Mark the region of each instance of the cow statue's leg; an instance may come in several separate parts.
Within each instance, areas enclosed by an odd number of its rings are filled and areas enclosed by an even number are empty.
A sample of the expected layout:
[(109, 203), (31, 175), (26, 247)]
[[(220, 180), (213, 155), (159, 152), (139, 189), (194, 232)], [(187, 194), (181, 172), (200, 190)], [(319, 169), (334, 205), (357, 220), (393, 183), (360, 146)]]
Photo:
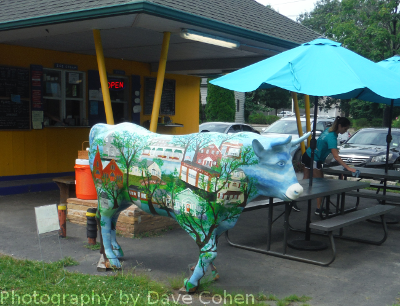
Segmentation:
[(205, 246), (201, 248), (200, 253), (199, 259), (197, 264), (190, 279), (184, 279), (184, 285), (187, 292), (195, 292), (199, 284), (200, 279), (204, 276), (208, 268), (213, 262), (217, 255), (216, 236), (215, 237), (216, 231), (214, 231), (209, 241)]
[(122, 266), (121, 265), (117, 257), (114, 253), (113, 251), (111, 242), (112, 238), (112, 218), (105, 216), (102, 215), (100, 221), (101, 226), (102, 240), (104, 248), (105, 255), (109, 261), (110, 267), (120, 268)]
[(118, 218), (120, 213), (119, 212), (113, 216), (111, 220), (111, 244), (112, 250), (116, 257), (119, 258), (124, 256), (123, 250), (122, 249), (118, 243), (116, 239), (116, 226)]
[[(229, 219), (229, 221), (222, 221), (219, 225), (216, 230), (216, 245), (218, 244), (218, 240), (220, 236), (228, 230), (232, 228), (236, 225), (239, 215), (237, 217)], [(218, 280), (219, 278), (219, 274), (215, 265), (214, 265), (212, 261), (210, 264), (210, 267), (212, 271), (212, 276), (214, 281)]]

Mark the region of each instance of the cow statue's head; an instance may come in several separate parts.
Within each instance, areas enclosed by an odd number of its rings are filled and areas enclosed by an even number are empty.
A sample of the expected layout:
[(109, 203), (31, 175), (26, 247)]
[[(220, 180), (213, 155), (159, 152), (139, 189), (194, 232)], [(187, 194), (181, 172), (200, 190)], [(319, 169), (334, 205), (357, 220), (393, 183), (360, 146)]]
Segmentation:
[(295, 200), (302, 194), (303, 190), (302, 186), (298, 183), (293, 166), (291, 153), (297, 146), (300, 143), (310, 135), (310, 132), (293, 141), (291, 136), (284, 138), (274, 138), (254, 139), (252, 142), (253, 150), (259, 161), (258, 165), (252, 165), (248, 167), (243, 167), (243, 171), (256, 182), (257, 192), (256, 196), (260, 195), (279, 198), (285, 201)]

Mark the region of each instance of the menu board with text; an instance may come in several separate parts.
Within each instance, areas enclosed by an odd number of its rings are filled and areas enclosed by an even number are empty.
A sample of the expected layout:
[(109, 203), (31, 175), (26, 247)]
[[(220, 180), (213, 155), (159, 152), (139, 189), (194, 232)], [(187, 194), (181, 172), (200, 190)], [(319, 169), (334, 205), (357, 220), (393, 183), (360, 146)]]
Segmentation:
[(30, 129), (30, 101), (26, 100), (22, 100), (19, 102), (15, 102), (10, 99), (0, 99), (0, 129), (14, 130), (16, 129), (21, 130)]
[[(175, 80), (165, 79), (164, 81), (161, 100), (160, 110), (159, 115), (175, 115)], [(156, 78), (145, 78), (145, 96), (144, 101), (145, 99), (144, 114), (147, 115), (151, 115), (152, 111), (156, 84)]]

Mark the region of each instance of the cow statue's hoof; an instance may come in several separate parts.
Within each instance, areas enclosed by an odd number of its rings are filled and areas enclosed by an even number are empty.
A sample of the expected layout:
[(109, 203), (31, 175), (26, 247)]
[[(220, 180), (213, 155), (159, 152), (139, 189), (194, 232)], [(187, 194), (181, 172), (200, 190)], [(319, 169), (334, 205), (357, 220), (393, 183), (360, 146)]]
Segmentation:
[(214, 281), (218, 280), (219, 279), (219, 275), (217, 270), (213, 271), (212, 272), (212, 277)]
[(121, 268), (121, 264), (119, 260), (114, 256), (113, 255), (110, 259), (107, 255), (106, 258), (106, 268), (115, 269), (119, 269)]
[(186, 279), (188, 278), (184, 279), (184, 286), (186, 290), (186, 292), (190, 293), (194, 293), (197, 289), (198, 286), (196, 286), (190, 283), (188, 279)]

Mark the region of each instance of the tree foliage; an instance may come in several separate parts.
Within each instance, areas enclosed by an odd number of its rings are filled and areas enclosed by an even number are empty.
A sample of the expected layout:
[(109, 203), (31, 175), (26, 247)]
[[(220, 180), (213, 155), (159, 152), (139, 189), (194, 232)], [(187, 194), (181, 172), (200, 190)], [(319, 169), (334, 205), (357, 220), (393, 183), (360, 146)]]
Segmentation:
[[(400, 0), (320, 0), (315, 5), (314, 10), (299, 15), (297, 21), (326, 37), (342, 43), (347, 48), (371, 60), (376, 62), (392, 56), (399, 52), (400, 48)], [(354, 117), (365, 116), (365, 118), (373, 118), (384, 113), (382, 106), (375, 106), (368, 102), (357, 100), (347, 101), (341, 101), (340, 108)]]
[(252, 92), (246, 93), (245, 98), (245, 114), (246, 122), (248, 122), (248, 118), (250, 114), (257, 112), (268, 112), (275, 108), (275, 116), (279, 109), (286, 108), (290, 107), (291, 103), (291, 95), (289, 91), (276, 87), (277, 88), (265, 89), (258, 89)]
[(207, 121), (214, 121), (235, 122), (235, 103), (234, 92), (230, 90), (217, 86), (211, 84), (208, 82), (212, 79), (208, 79), (207, 92), (207, 102), (205, 110), (206, 116)]

